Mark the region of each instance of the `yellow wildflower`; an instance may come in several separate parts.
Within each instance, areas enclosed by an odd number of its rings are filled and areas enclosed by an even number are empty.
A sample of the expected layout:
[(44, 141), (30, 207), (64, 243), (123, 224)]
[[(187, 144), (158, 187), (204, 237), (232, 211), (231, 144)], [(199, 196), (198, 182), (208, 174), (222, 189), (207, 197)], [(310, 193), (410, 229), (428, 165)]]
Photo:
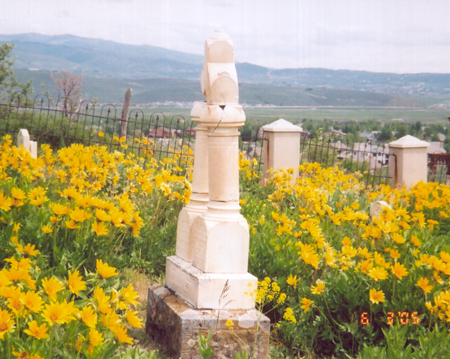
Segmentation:
[(111, 328), (111, 330), (115, 335), (116, 333), (117, 338), (119, 341), (120, 342), (131, 344), (133, 344), (133, 342), (132, 338), (127, 335), (127, 331), (122, 324), (118, 324)]
[(136, 299), (138, 298), (138, 293), (135, 291), (134, 290), (132, 284), (129, 285), (129, 286), (123, 289), (122, 294), (124, 300), (129, 303), (135, 305), (139, 304), (138, 303)]
[(429, 285), (429, 281), (427, 278), (421, 277), (420, 278), (417, 282), (417, 285), (426, 293), (432, 292), (431, 291), (433, 287), (432, 285)]
[(116, 268), (110, 266), (106, 263), (104, 263), (100, 260), (98, 258), (96, 262), (96, 266), (98, 273), (104, 278), (108, 278), (117, 275)]
[(57, 293), (61, 291), (63, 288), (63, 286), (56, 278), (52, 277), (50, 279), (46, 278), (42, 281), (42, 286), (50, 298), (51, 300), (55, 301), (57, 297)]
[(234, 325), (233, 321), (230, 319), (228, 319), (225, 324), (229, 329), (233, 329)]
[(292, 309), (288, 307), (285, 312), (283, 316), (283, 318), (291, 322), (296, 323), (296, 319), (294, 315), (293, 316), (293, 311)]
[(52, 233), (53, 229), (52, 226), (48, 225), (42, 225), (41, 227), (42, 231), (46, 234)]
[(289, 285), (293, 286), (295, 288), (297, 284), (297, 283), (300, 279), (301, 278), (297, 278), (296, 274), (294, 277), (291, 273), (286, 280), (286, 283)]
[(374, 267), (368, 271), (368, 275), (373, 279), (376, 281), (386, 279), (388, 276), (388, 272), (382, 267)]
[(82, 320), (87, 326), (94, 329), (97, 323), (97, 315), (94, 311), (94, 309), (90, 306), (86, 306), (80, 311), (80, 315)]
[(314, 294), (321, 294), (325, 288), (325, 283), (323, 281), (319, 280), (316, 283), (318, 284), (315, 286), (311, 286), (311, 292)]
[(0, 310), (0, 339), (3, 339), (6, 333), (14, 329), (14, 320), (11, 315), (9, 311), (1, 309)]
[(45, 309), (42, 313), (42, 317), (47, 321), (50, 326), (52, 326), (56, 323), (57, 324), (61, 324), (68, 323), (73, 319), (73, 315), (74, 311), (73, 302), (68, 303), (64, 300), (63, 302), (52, 302), (46, 305)]
[(306, 298), (302, 298), (301, 300), (302, 306), (301, 304), (301, 309), (303, 309), (305, 313), (309, 311), (311, 307), (312, 301), (310, 299)]
[(136, 312), (129, 310), (128, 309), (126, 316), (128, 323), (130, 323), (133, 327), (137, 328), (141, 328), (142, 327), (142, 323), (140, 319), (137, 316), (137, 312)]
[(404, 266), (404, 265), (397, 262), (396, 262), (392, 268), (392, 271), (395, 276), (400, 279), (405, 276), (408, 275), (408, 272)]
[(105, 222), (99, 222), (95, 221), (92, 223), (92, 227), (95, 233), (99, 236), (103, 235), (107, 235), (109, 232), (109, 231), (107, 227), (104, 223)]
[(369, 298), (372, 303), (377, 304), (380, 302), (384, 302), (385, 300), (384, 294), (382, 290), (378, 291), (374, 289), (371, 289), (369, 292)]
[(48, 329), (47, 324), (43, 323), (43, 324), (39, 326), (37, 322), (34, 320), (28, 323), (28, 329), (25, 329), (24, 332), (29, 335), (34, 337), (37, 339), (45, 339), (49, 337), (48, 332), (47, 334)]
[(401, 244), (405, 243), (406, 239), (404, 237), (397, 233), (393, 233), (392, 236), (392, 238), (396, 243)]
[(85, 290), (86, 288), (85, 282), (83, 281), (81, 276), (80, 275), (78, 270), (76, 270), (72, 273), (69, 272), (68, 281), (68, 287), (71, 292), (78, 296), (79, 291)]

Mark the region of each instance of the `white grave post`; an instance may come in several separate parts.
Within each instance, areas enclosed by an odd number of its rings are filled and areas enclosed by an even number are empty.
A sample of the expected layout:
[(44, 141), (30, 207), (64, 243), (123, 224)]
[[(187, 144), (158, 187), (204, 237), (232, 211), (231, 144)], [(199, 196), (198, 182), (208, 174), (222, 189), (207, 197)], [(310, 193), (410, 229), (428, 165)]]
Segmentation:
[[(205, 336), (209, 331), (212, 335), (210, 344), (214, 349), (215, 358), (227, 359), (245, 350), (254, 352), (254, 358), (266, 358), (268, 354), (270, 330), (270, 320), (255, 309), (255, 299), (252, 294), (257, 287), (257, 278), (248, 273), (249, 237), (249, 227), (247, 221), (239, 212), (239, 127), (244, 125), (246, 115), (238, 102), (238, 86), (232, 42), (224, 32), (219, 30), (205, 43), (205, 60), (201, 78), (202, 91), (206, 98), (206, 103), (195, 103), (191, 113), (192, 119), (198, 123), (196, 136), (193, 183), (193, 192), (190, 203), (181, 211), (178, 224), (176, 255), (167, 258), (165, 286), (157, 285), (150, 287), (148, 294), (146, 332), (162, 345), (163, 350), (172, 358), (198, 358), (198, 332)], [(226, 324), (228, 319), (233, 321), (235, 328), (231, 332)]]
[[(238, 143), (239, 133), (238, 128), (244, 125), (245, 115), (238, 103), (238, 86), (236, 70), (234, 63), (233, 46), (227, 35), (217, 30), (214, 35), (206, 41), (205, 52), (205, 61), (201, 80), (203, 92), (207, 100), (201, 111), (199, 120), (202, 125), (208, 128), (207, 136), (209, 200), (206, 212), (196, 217), (191, 226), (189, 246), (177, 243), (177, 255), (167, 258), (166, 285), (196, 308), (204, 308), (221, 309), (222, 304), (221, 297), (224, 287), (228, 283), (227, 309), (249, 309), (254, 307), (254, 299), (248, 294), (256, 288), (257, 279), (248, 273), (249, 229), (246, 219), (239, 213), (239, 148)], [(178, 255), (178, 248), (188, 247), (192, 249), (192, 256), (187, 255), (187, 251), (180, 251), (184, 257)], [(187, 232), (177, 238), (184, 239)]]
[(30, 137), (28, 131), (25, 129), (20, 129), (18, 135), (18, 143), (17, 147), (19, 148), (22, 146), (27, 150), (29, 150), (30, 144)]
[(185, 261), (191, 264), (193, 257), (193, 236), (191, 232), (192, 225), (194, 221), (198, 216), (206, 211), (208, 200), (208, 160), (207, 137), (207, 129), (200, 120), (200, 113), (207, 103), (203, 102), (195, 102), (191, 112), (191, 117), (192, 121), (197, 122), (194, 155), (194, 164), (192, 186), (192, 192), (189, 204), (181, 210), (178, 221), (177, 230), (176, 256)]
[(397, 140), (389, 143), (389, 149), (391, 156), (393, 153), (394, 157), (389, 160), (389, 173), (391, 178), (390, 182), (390, 186), (405, 185), (410, 188), (420, 181), (427, 182), (427, 163), (428, 159), (427, 150), (430, 144), (410, 135), (407, 135)]
[(28, 151), (29, 151), (31, 155), (33, 158), (37, 158), (37, 143), (36, 141), (32, 141), (30, 140), (30, 136), (27, 130), (25, 129), (21, 129), (18, 134), (17, 145), (20, 148), (22, 146)]
[(280, 119), (272, 123), (264, 126), (263, 125), (264, 137), (262, 153), (263, 169), (263, 178), (267, 180), (272, 176), (268, 171), (270, 169), (277, 171), (283, 169), (293, 169), (292, 184), (298, 178), (300, 158), (300, 138), (302, 130), (301, 126), (295, 125), (283, 119)]

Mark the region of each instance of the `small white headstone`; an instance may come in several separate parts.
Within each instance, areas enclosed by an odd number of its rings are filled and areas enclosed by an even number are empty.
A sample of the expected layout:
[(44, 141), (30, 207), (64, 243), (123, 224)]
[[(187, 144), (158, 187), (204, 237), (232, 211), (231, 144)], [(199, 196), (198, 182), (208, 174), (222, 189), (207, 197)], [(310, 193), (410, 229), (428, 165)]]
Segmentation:
[(21, 148), (19, 147), (23, 146), (25, 149), (29, 150), (30, 146), (30, 137), (28, 131), (25, 129), (21, 129), (18, 134), (18, 142), (17, 147)]
[(391, 209), (391, 207), (387, 202), (383, 201), (376, 201), (370, 205), (370, 215), (372, 218), (379, 217), (382, 212), (387, 208), (387, 209)]
[(31, 155), (33, 158), (37, 158), (37, 142), (35, 141), (30, 141), (30, 136), (27, 130), (25, 129), (21, 129), (18, 134), (17, 146), (19, 149), (22, 145), (27, 151), (29, 151)]
[(37, 158), (37, 142), (35, 141), (30, 141), (29, 144), (30, 142), (29, 150), (31, 154), (32, 158)]

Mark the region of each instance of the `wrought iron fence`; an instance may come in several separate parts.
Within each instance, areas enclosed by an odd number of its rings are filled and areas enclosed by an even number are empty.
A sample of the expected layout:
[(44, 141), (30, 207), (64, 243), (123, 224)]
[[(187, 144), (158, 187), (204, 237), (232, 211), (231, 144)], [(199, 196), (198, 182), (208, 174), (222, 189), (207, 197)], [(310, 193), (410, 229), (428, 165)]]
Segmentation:
[(432, 153), (428, 155), (428, 182), (435, 182), (445, 184), (449, 183), (450, 177), (450, 153)]
[(371, 185), (388, 184), (391, 178), (389, 174), (389, 161), (395, 161), (394, 155), (390, 154), (388, 148), (369, 143), (354, 143), (349, 141), (343, 142), (334, 138), (323, 136), (318, 138), (314, 137), (302, 138), (301, 143), (301, 163), (311, 162), (320, 163), (322, 167), (328, 167), (335, 166), (347, 173), (360, 173), (365, 184)]
[[(111, 104), (101, 105), (85, 100), (77, 106), (67, 105), (69, 99), (61, 98), (54, 102), (44, 95), (39, 95), (31, 100), (21, 95), (17, 95), (8, 103), (0, 103), (0, 136), (9, 134), (15, 137), (21, 128), (27, 129), (32, 140), (42, 143), (47, 143), (56, 149), (76, 143), (106, 146), (112, 151), (119, 148), (124, 151), (133, 152), (140, 156), (147, 153), (153, 153), (153, 157), (159, 160), (166, 158), (174, 158), (180, 164), (182, 160), (193, 156), (191, 149), (195, 140), (195, 125), (191, 120), (179, 115), (168, 118), (161, 112), (151, 112), (147, 109), (132, 109), (126, 117), (121, 108)], [(366, 143), (341, 142), (325, 136), (301, 139), (301, 163), (310, 162), (319, 162), (323, 167), (336, 166), (348, 173), (360, 172), (366, 184), (375, 185), (389, 182), (388, 162), (394, 159), (386, 148)], [(247, 160), (257, 159), (256, 169), (259, 173), (262, 169), (262, 151), (264, 136), (262, 129), (241, 132), (240, 149)], [(442, 172), (443, 165), (437, 163), (436, 167)], [(75, 110), (67, 111), (68, 107)]]
[[(129, 152), (133, 152), (140, 156), (147, 153), (152, 153), (154, 158), (160, 160), (164, 158), (175, 158), (179, 163), (187, 157), (192, 157), (192, 151), (195, 135), (195, 125), (190, 119), (186, 120), (183, 116), (177, 115), (167, 118), (162, 112), (151, 112), (147, 109), (131, 109), (126, 117), (121, 109), (112, 104), (101, 105), (88, 101), (83, 101), (77, 107), (70, 103), (70, 99), (61, 98), (54, 102), (45, 95), (39, 95), (31, 100), (21, 95), (17, 95), (8, 103), (0, 103), (0, 137), (7, 134), (15, 137), (20, 129), (27, 129), (32, 140), (42, 143), (50, 144), (52, 148), (56, 149), (76, 143), (87, 145), (97, 144), (101, 146), (106, 146), (111, 150), (120, 149)], [(255, 157), (258, 161), (258, 171), (261, 167), (260, 158), (262, 143), (262, 135), (255, 133), (242, 133), (240, 147), (246, 158), (251, 160)]]
[[(241, 151), (246, 159), (252, 161), (252, 168), (258, 173), (261, 173), (263, 168), (262, 151), (264, 138), (264, 134), (262, 128), (255, 129), (245, 130), (241, 129), (240, 144), (239, 146)], [(256, 158), (256, 165), (252, 160)]]

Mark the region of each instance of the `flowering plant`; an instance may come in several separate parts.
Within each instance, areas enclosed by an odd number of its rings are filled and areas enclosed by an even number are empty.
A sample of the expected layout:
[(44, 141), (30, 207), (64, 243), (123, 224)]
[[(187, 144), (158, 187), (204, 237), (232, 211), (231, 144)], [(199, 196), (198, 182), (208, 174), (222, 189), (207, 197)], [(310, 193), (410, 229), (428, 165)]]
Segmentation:
[(115, 268), (110, 267), (105, 263), (97, 262), (97, 273), (87, 273), (86, 278), (82, 277), (78, 270), (67, 272), (66, 276), (43, 276), (43, 272), (37, 263), (39, 255), (37, 249), (31, 254), (18, 251), (19, 243), (13, 242), (16, 251), (15, 255), (5, 260), (7, 264), (0, 272), (0, 346), (0, 357), (9, 358), (13, 355), (21, 358), (40, 359), (51, 357), (56, 358), (72, 356), (79, 358), (104, 358), (114, 353), (119, 346), (125, 343), (133, 344), (132, 338), (128, 336), (126, 326), (140, 328), (143, 324), (133, 309), (137, 302), (137, 294), (131, 285), (122, 289), (115, 289), (116, 284), (113, 279)]
[[(273, 174), (266, 187), (256, 186), (252, 178), (241, 177), (245, 188), (241, 199), (242, 211), (251, 226), (250, 272), (260, 277), (269, 277), (278, 282), (286, 297), (285, 304), (276, 308), (277, 315), (271, 316), (278, 324), (276, 337), (294, 353), (324, 356), (347, 354), (353, 356), (366, 345), (382, 345), (384, 338), (383, 331), (396, 323), (408, 326), (408, 342), (419, 343), (419, 334), (436, 324), (441, 328), (447, 328), (450, 317), (450, 305), (448, 279), (450, 272), (450, 248), (448, 237), (450, 206), (450, 187), (433, 183), (420, 183), (409, 190), (403, 187), (393, 188), (383, 185), (374, 189), (359, 183), (359, 174), (349, 175), (335, 168), (322, 168), (317, 164), (300, 165), (300, 178), (292, 181), (293, 170), (280, 171)], [(370, 205), (377, 200), (389, 203), (376, 218), (369, 215)], [(243, 171), (251, 163), (242, 163)]]

